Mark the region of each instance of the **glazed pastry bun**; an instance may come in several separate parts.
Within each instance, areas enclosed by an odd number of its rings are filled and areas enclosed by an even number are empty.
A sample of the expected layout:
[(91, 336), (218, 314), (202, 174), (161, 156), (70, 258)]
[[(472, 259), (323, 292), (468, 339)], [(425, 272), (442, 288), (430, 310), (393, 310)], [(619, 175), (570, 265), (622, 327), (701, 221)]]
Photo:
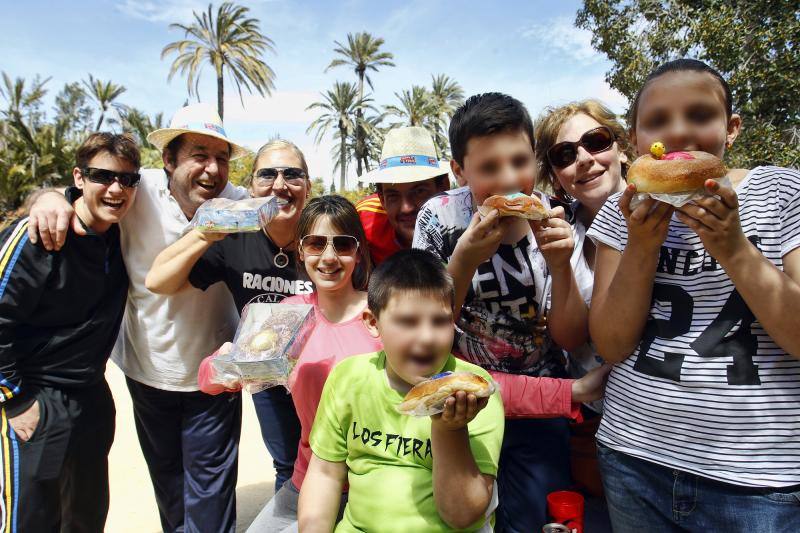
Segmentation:
[(482, 377), (470, 372), (446, 372), (432, 377), (416, 385), (408, 392), (403, 401), (397, 408), (400, 413), (415, 416), (429, 416), (443, 411), (445, 400), (459, 391), (463, 391), (468, 394), (473, 394), (480, 399), (490, 396), (495, 390), (495, 385)]
[(722, 160), (711, 154), (699, 151), (683, 151), (664, 153), (662, 143), (654, 143), (651, 147), (651, 153), (643, 155), (636, 159), (627, 171), (627, 181), (636, 185), (637, 192), (661, 194), (666, 193), (680, 193), (702, 189), (706, 180), (721, 178), (727, 174), (727, 169)]
[(506, 216), (513, 216), (526, 219), (535, 220), (541, 220), (549, 218), (549, 212), (538, 197), (534, 196), (530, 196), (522, 193), (516, 193), (507, 195), (495, 195), (488, 197), (478, 211), (484, 216), (488, 215), (492, 209), (497, 209), (501, 217)]

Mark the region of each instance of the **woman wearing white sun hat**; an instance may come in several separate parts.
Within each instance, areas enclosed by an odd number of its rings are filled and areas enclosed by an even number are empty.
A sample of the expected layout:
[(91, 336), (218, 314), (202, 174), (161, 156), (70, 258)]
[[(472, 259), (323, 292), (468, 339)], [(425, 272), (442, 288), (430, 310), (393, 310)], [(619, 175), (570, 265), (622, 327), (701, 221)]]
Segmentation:
[(440, 161), (431, 134), (423, 127), (412, 126), (394, 128), (387, 133), (382, 150), (379, 168), (360, 177), (362, 181), (376, 184), (376, 193), (361, 200), (356, 206), (369, 243), (372, 260), (377, 265), (397, 251), (410, 248), (417, 215), (423, 204), (432, 197), (450, 188), (449, 172), (450, 166), (448, 161)]
[[(219, 196), (236, 200), (249, 196), (247, 189), (228, 184), (228, 162), (247, 153), (246, 149), (230, 140), (216, 111), (208, 104), (194, 104), (178, 110), (168, 127), (151, 133), (147, 139), (162, 151), (163, 169), (143, 169), (136, 202), (120, 226), (122, 251), (130, 279), (127, 305), (121, 333), (112, 357), (125, 373), (133, 401), (137, 432), (153, 482), (163, 530), (235, 531), (235, 493), (241, 414), (240, 394), (207, 395), (197, 390), (197, 369), (202, 358), (224, 342), (232, 338), (238, 318), (228, 289), (219, 283), (203, 291), (191, 289), (168, 297), (147, 291), (144, 278), (157, 254), (182, 235), (197, 208), (206, 200)], [(38, 231), (49, 233), (43, 242), (57, 241), (57, 236), (48, 232), (60, 220), (70, 220), (74, 212), (62, 195), (43, 194), (31, 209), (33, 241)]]

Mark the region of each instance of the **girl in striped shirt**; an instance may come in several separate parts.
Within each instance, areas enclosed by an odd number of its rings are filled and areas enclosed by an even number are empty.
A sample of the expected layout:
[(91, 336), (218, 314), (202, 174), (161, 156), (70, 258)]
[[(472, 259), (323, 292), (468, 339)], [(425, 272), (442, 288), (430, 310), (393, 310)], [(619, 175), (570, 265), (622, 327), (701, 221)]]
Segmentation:
[[(705, 185), (709, 195), (677, 209), (650, 199), (632, 209), (633, 184), (607, 201), (587, 233), (597, 244), (594, 289), (590, 314), (590, 334), (602, 358), (615, 364), (606, 391), (603, 420), (598, 435), (601, 468), (614, 531), (800, 531), (800, 239), (800, 172), (784, 168), (760, 167), (729, 172), (730, 187), (708, 180)], [(700, 61), (682, 59), (666, 63), (650, 74), (634, 100), (629, 117), (631, 140), (639, 154), (647, 153), (652, 142), (662, 141), (669, 151), (702, 150), (722, 158), (741, 130), (741, 118), (732, 112), (730, 87), (720, 74)]]

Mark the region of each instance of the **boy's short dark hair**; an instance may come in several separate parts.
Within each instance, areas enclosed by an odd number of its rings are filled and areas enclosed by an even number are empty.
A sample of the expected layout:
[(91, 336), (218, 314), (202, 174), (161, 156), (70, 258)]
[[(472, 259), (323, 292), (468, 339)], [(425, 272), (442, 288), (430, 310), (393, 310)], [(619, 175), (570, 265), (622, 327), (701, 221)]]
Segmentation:
[(411, 291), (439, 296), (453, 307), (455, 299), (454, 283), (452, 278), (439, 258), (429, 251), (416, 249), (400, 250), (380, 264), (374, 272), (369, 282), (368, 289), (368, 307), (376, 318), (386, 308), (391, 297), (398, 292), (406, 292)]
[(492, 92), (472, 96), (460, 107), (456, 111), (451, 120), (449, 131), (449, 140), (453, 158), (462, 168), (468, 142), (472, 138), (486, 136), (498, 133), (519, 131), (527, 134), (533, 149), (534, 143), (533, 125), (530, 115), (522, 102), (508, 95)]
[(101, 152), (106, 152), (115, 157), (129, 161), (138, 170), (141, 164), (140, 157), (140, 152), (137, 143), (130, 134), (115, 134), (107, 132), (98, 132), (90, 135), (81, 145), (78, 149), (76, 155), (76, 166), (81, 169), (87, 168), (91, 159)]

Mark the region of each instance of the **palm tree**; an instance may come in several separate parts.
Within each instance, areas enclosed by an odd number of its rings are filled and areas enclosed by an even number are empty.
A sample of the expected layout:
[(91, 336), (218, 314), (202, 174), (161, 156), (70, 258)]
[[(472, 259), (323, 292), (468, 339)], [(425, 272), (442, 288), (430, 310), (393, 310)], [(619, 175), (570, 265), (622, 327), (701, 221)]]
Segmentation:
[(104, 82), (95, 78), (90, 73), (88, 80), (83, 80), (83, 83), (87, 90), (90, 97), (93, 98), (98, 105), (100, 110), (100, 115), (94, 131), (99, 131), (109, 109), (117, 98), (126, 91), (125, 87), (114, 83), (111, 81)]
[(400, 93), (394, 93), (400, 102), (400, 107), (391, 105), (385, 107), (387, 114), (398, 116), (404, 118), (407, 126), (419, 126), (428, 127), (431, 118), (434, 114), (435, 110), (435, 106), (430, 94), (425, 87), (415, 85), (409, 90), (404, 90)]
[(306, 108), (307, 110), (318, 109), (323, 113), (308, 126), (306, 133), (316, 130), (315, 142), (318, 144), (331, 127), (336, 127), (335, 137), (339, 142), (338, 146), (334, 147), (335, 157), (335, 166), (340, 170), (340, 191), (345, 191), (347, 162), (350, 158), (350, 150), (348, 146), (348, 140), (354, 133), (358, 121), (357, 110), (364, 108), (369, 109), (375, 109), (370, 105), (371, 99), (360, 99), (355, 84), (347, 82), (335, 82), (333, 89), (322, 93), (323, 101), (313, 103)]
[(28, 85), (23, 78), (13, 79), (3, 72), (3, 83), (0, 87), (0, 95), (7, 101), (8, 107), (0, 111), (0, 207), (13, 208), (19, 206), (26, 193), (41, 186), (65, 182), (71, 171), (77, 146), (69, 137), (69, 125), (64, 121), (45, 123), (40, 110), (47, 92), (44, 86), (48, 80), (43, 81), (37, 77)]
[(192, 25), (171, 24), (170, 27), (185, 31), (184, 39), (170, 43), (162, 50), (161, 59), (173, 53), (177, 54), (170, 68), (169, 81), (177, 71), (187, 76), (187, 88), (190, 96), (199, 95), (198, 90), (200, 75), (205, 61), (213, 67), (217, 82), (217, 102), (220, 118), (224, 118), (224, 77), (225, 69), (235, 84), (242, 103), (242, 84), (250, 93), (254, 89), (263, 96), (269, 95), (274, 87), (275, 72), (260, 58), (266, 50), (274, 52), (274, 42), (259, 32), (257, 19), (247, 17), (248, 8), (225, 2), (218, 9), (215, 15), (212, 11), (213, 5), (209, 4), (207, 12), (201, 14), (193, 12), (195, 20)]
[[(392, 53), (379, 51), (385, 39), (373, 36), (367, 32), (361, 32), (354, 34), (347, 33), (347, 46), (335, 41), (336, 47), (333, 52), (342, 56), (331, 61), (326, 70), (339, 66), (348, 65), (353, 68), (358, 78), (358, 100), (364, 102), (364, 83), (365, 79), (371, 89), (374, 89), (368, 70), (378, 72), (378, 67), (389, 66), (395, 66), (392, 61), (394, 57)], [(357, 125), (355, 153), (357, 164), (357, 176), (362, 175), (362, 161), (368, 170), (369, 164), (366, 154), (366, 148), (365, 143), (366, 133)], [(357, 110), (357, 119), (362, 119), (364, 115), (363, 110), (360, 106)]]
[(385, 135), (388, 128), (384, 126), (383, 122), (385, 118), (385, 113), (364, 116), (362, 124), (365, 134), (364, 146), (365, 156), (365, 160), (367, 164), (367, 171), (369, 171), (369, 161), (379, 162)]
[(133, 134), (136, 138), (139, 144), (144, 148), (155, 149), (155, 146), (150, 143), (147, 139), (148, 134), (157, 129), (165, 127), (163, 113), (158, 113), (151, 118), (144, 112), (134, 107), (128, 106), (120, 106), (121, 123), (123, 131)]
[(459, 83), (445, 75), (441, 74), (432, 78), (432, 87), (430, 93), (430, 97), (433, 105), (431, 126), (433, 130), (434, 139), (437, 149), (442, 157), (448, 157), (449, 146), (448, 145), (448, 138), (445, 127), (454, 114), (456, 109), (464, 103), (464, 93)]

